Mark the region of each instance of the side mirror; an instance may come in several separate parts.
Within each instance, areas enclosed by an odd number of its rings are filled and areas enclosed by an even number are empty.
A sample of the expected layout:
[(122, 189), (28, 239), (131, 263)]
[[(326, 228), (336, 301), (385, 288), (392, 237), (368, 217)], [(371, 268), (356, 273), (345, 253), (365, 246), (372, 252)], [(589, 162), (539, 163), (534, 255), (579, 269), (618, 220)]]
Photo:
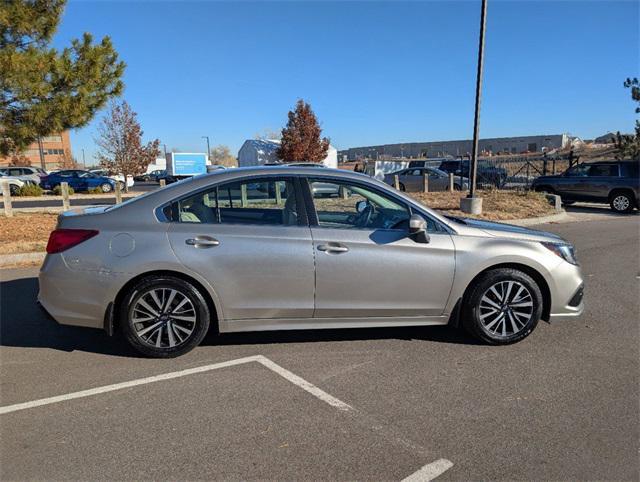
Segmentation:
[(429, 235), (427, 233), (427, 223), (425, 219), (417, 214), (413, 214), (410, 218), (409, 223), (409, 235), (415, 242), (420, 243), (429, 243), (430, 239)]

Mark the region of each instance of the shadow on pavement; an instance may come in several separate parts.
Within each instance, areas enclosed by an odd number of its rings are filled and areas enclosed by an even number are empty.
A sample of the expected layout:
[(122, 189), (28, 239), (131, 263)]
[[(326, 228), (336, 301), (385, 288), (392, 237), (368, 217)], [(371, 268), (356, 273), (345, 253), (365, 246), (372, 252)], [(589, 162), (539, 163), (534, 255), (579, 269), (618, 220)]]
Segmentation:
[(0, 346), (32, 348), (47, 348), (69, 352), (80, 351), (119, 356), (134, 357), (138, 355), (119, 337), (110, 338), (101, 330), (60, 325), (50, 318), (38, 307), (36, 300), (38, 289), (38, 282), (36, 277), (30, 277), (0, 282)]
[[(0, 281), (0, 346), (32, 348), (47, 348), (69, 352), (82, 351), (109, 355), (129, 357), (139, 357), (120, 336), (108, 337), (102, 330), (60, 325), (46, 315), (38, 306), (36, 302), (38, 287), (37, 277)], [(428, 327), (370, 328), (350, 329), (230, 333), (219, 335), (209, 334), (202, 343), (203, 346), (219, 346), (276, 344), (281, 343), (310, 343), (315, 342), (398, 339), (403, 340), (420, 340), (443, 343), (475, 345), (479, 343), (462, 331), (443, 326)]]
[(574, 203), (576, 204), (566, 205), (563, 206), (567, 213), (594, 214), (604, 215), (609, 217), (616, 218), (634, 216), (639, 216), (640, 211), (636, 210), (627, 214), (618, 213), (613, 211), (608, 204)]

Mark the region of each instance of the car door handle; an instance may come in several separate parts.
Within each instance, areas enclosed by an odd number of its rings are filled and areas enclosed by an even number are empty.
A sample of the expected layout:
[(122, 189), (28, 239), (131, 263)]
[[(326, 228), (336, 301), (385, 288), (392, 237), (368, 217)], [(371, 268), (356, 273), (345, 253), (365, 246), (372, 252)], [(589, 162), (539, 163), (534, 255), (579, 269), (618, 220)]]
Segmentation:
[(341, 253), (348, 252), (349, 248), (348, 247), (341, 244), (335, 243), (330, 243), (328, 244), (324, 244), (318, 245), (317, 249), (324, 252), (331, 253)]
[(209, 248), (218, 246), (221, 243), (217, 239), (206, 236), (197, 236), (194, 238), (190, 238), (185, 240), (185, 244), (199, 248)]

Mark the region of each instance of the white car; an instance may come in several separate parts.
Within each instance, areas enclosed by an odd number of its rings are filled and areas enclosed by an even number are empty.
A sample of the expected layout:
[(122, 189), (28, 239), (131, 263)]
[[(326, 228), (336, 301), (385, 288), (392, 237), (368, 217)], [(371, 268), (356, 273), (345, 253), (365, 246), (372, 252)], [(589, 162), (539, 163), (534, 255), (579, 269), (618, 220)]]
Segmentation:
[[(13, 176), (5, 175), (4, 171), (0, 171), (0, 181), (8, 181), (11, 195), (13, 196), (18, 195), (20, 188), (27, 184), (32, 184), (36, 185), (38, 184), (29, 179), (23, 179)], [(1, 188), (0, 191), (1, 194)]]
[(36, 184), (40, 183), (41, 178), (46, 176), (47, 172), (42, 169), (38, 167), (30, 166), (8, 166), (4, 167), (0, 167), (0, 173), (6, 176), (23, 180), (31, 181)]
[[(106, 170), (102, 169), (93, 169), (89, 172), (91, 172), (97, 175), (107, 177), (112, 179), (116, 181), (120, 184), (120, 188), (124, 189), (125, 186), (124, 181), (124, 174), (114, 174)], [(127, 187), (133, 187), (135, 183), (133, 175), (127, 175), (126, 184)]]

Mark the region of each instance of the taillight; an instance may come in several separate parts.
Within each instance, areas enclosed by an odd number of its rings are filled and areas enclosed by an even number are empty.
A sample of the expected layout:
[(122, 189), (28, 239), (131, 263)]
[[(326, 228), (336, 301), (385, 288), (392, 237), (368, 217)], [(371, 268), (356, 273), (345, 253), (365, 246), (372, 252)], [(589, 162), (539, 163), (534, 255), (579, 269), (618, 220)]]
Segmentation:
[(50, 233), (50, 235), (47, 246), (46, 251), (50, 254), (62, 252), (87, 240), (99, 234), (99, 231), (95, 230), (79, 229), (56, 229)]

